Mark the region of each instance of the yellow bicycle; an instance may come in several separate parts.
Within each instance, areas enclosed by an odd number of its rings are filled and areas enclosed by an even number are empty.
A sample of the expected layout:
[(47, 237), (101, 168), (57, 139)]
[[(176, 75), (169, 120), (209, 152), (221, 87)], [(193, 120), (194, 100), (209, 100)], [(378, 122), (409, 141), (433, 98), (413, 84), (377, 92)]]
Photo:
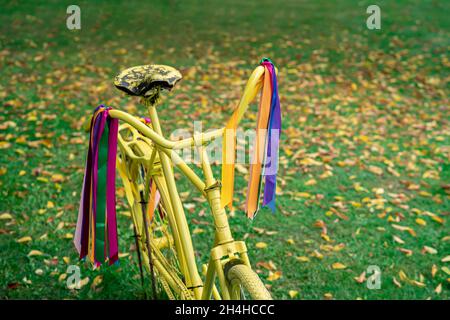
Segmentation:
[[(181, 74), (172, 67), (160, 65), (147, 65), (127, 69), (121, 72), (116, 78), (115, 84), (117, 88), (131, 95), (140, 97), (143, 105), (147, 107), (150, 120), (146, 121), (122, 111), (111, 109), (108, 115), (113, 119), (119, 119), (117, 165), (118, 171), (123, 181), (126, 197), (129, 204), (137, 241), (137, 250), (142, 264), (152, 276), (153, 290), (163, 290), (169, 299), (271, 299), (271, 295), (256, 273), (252, 270), (244, 241), (236, 241), (232, 236), (225, 209), (221, 203), (221, 185), (214, 177), (206, 149), (207, 144), (223, 135), (225, 128), (206, 133), (195, 133), (191, 138), (175, 141), (165, 138), (158, 116), (157, 108), (161, 92), (165, 89), (172, 89), (181, 78)], [(208, 264), (202, 266), (200, 273), (197, 265), (189, 228), (174, 177), (174, 166), (180, 170), (207, 200), (214, 221), (215, 239), (211, 249)], [(261, 89), (265, 71), (264, 67), (258, 66), (252, 73), (235, 113), (235, 124), (239, 123), (248, 106)], [(204, 179), (200, 178), (175, 151), (187, 147), (195, 147), (199, 152)]]

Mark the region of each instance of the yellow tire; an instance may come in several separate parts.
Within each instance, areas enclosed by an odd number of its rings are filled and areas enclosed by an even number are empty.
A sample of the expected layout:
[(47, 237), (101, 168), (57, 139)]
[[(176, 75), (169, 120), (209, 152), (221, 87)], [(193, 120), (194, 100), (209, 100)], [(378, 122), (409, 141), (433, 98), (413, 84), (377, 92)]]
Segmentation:
[(269, 292), (256, 273), (247, 266), (243, 264), (238, 264), (233, 266), (228, 270), (227, 274), (227, 278), (231, 285), (231, 299), (236, 300), (242, 300), (246, 299), (257, 300), (273, 300)]

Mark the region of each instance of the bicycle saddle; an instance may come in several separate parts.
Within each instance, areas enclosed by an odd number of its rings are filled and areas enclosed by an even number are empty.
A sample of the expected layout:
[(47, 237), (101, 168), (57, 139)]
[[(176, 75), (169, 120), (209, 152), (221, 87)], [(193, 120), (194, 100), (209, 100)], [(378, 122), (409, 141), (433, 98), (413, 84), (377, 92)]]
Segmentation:
[(182, 77), (181, 73), (179, 71), (172, 67), (164, 65), (142, 65), (133, 67), (132, 67), (122, 71), (115, 79), (114, 84), (117, 88), (131, 95), (136, 96), (149, 97), (153, 95), (161, 89), (171, 90)]

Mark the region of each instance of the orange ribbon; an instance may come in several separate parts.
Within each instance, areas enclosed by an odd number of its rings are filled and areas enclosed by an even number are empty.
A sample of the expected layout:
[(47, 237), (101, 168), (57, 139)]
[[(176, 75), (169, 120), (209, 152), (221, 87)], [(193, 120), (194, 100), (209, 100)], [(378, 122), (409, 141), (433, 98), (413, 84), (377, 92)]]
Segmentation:
[[(266, 67), (264, 67), (263, 86), (258, 115), (256, 142), (254, 152), (253, 163), (250, 168), (250, 177), (247, 194), (246, 211), (248, 217), (252, 218), (257, 210), (258, 204), (259, 184), (260, 186), (263, 157), (265, 147), (268, 121), (270, 112), (272, 91), (270, 77), (270, 73)], [(253, 96), (250, 92), (256, 88), (256, 86), (251, 88), (247, 88), (239, 107), (235, 109), (231, 117), (225, 127), (222, 152), (222, 179), (221, 202), (222, 207), (228, 206), (232, 210), (233, 195), (234, 191), (234, 181), (236, 146), (236, 131), (239, 120)]]

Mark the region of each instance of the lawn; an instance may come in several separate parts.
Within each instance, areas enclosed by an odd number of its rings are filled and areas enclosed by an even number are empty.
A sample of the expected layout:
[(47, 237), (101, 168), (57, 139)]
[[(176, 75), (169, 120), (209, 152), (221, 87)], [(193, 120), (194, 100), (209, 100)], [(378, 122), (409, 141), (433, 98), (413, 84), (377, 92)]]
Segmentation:
[[(130, 66), (153, 63), (168, 64), (182, 71), (184, 79), (165, 99), (165, 107), (159, 111), (167, 133), (177, 128), (192, 128), (194, 119), (202, 120), (205, 128), (221, 127), (233, 110), (252, 70), (263, 56), (271, 57), (279, 69), (279, 85), (283, 122), (276, 214), (264, 208), (252, 222), (242, 213), (247, 177), (245, 166), (237, 172), (235, 212), (229, 216), (235, 239), (246, 239), (252, 263), (276, 299), (450, 299), (450, 183), (449, 68), (450, 28), (448, 16), (450, 3), (445, 1), (378, 1), (382, 19), (381, 30), (368, 30), (366, 25), (368, 1), (195, 1), (78, 1), (81, 11), (81, 30), (67, 30), (66, 9), (73, 1), (59, 1), (2, 1), (0, 5), (0, 98), (2, 106), (0, 117), (0, 299), (143, 299), (127, 206), (120, 186), (118, 192), (120, 250), (122, 254), (121, 265), (93, 270), (86, 264), (78, 262), (72, 238), (76, 222), (88, 137), (84, 127), (95, 107), (102, 103), (136, 114), (143, 114), (138, 101), (125, 96), (114, 88), (111, 81), (119, 71)], [(185, 179), (177, 175), (190, 224), (199, 265), (205, 261), (212, 239), (212, 221), (205, 205)], [(79, 290), (68, 290), (64, 278), (70, 264), (80, 265), (85, 285)], [(368, 267), (375, 265), (381, 270), (381, 289), (367, 289)], [(254, 126), (258, 107), (255, 103), (247, 115), (246, 129)]]

